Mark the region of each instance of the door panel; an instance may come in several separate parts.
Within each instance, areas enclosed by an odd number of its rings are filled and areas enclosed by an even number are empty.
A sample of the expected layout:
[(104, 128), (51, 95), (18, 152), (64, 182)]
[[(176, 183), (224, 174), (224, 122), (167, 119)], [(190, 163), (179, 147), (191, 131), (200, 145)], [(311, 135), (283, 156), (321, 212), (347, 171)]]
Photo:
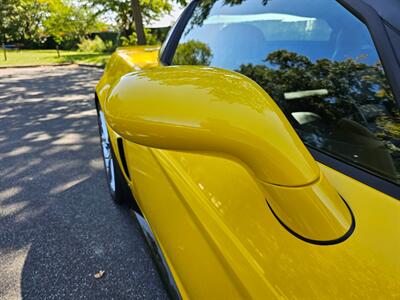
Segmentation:
[(398, 257), (400, 229), (400, 202), (321, 164), (322, 171), (351, 207), (356, 219), (356, 228), (352, 236), (343, 243), (329, 246), (312, 245), (298, 239), (281, 226), (269, 209), (251, 174), (241, 163), (224, 157), (150, 149), (129, 143), (129, 167), (134, 179), (135, 194), (145, 215), (152, 227), (187, 295), (194, 298), (210, 297), (217, 298), (267, 298), (281, 297), (296, 298), (340, 298), (354, 296), (372, 298), (386, 298), (400, 295), (400, 261)]
[(226, 272), (225, 267), (215, 254), (209, 240), (188, 206), (182, 194), (176, 191), (174, 184), (161, 167), (159, 162), (155, 159), (154, 150), (128, 142), (126, 147), (128, 164), (133, 183), (132, 188), (134, 195), (158, 242), (162, 249), (183, 298), (186, 294), (190, 298), (203, 299), (212, 295), (216, 299), (236, 299), (246, 297), (243, 290), (232, 275)]

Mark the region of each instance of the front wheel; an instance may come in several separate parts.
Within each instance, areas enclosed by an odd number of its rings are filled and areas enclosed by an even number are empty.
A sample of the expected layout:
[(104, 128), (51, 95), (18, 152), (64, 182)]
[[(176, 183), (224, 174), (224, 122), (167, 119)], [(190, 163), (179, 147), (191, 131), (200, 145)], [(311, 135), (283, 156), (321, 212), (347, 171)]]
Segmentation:
[(126, 203), (128, 204), (135, 203), (128, 185), (124, 177), (114, 153), (111, 142), (109, 137), (105, 118), (104, 113), (97, 102), (97, 108), (98, 122), (101, 146), (103, 159), (104, 163), (107, 182), (111, 196), (114, 202), (121, 204)]

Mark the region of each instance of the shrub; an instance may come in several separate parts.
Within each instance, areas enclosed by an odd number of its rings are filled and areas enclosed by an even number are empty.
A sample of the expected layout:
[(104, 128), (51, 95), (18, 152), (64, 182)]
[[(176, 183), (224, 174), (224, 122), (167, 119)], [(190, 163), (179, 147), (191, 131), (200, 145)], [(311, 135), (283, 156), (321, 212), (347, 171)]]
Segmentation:
[(78, 45), (78, 50), (82, 52), (105, 52), (107, 51), (107, 47), (103, 40), (98, 36), (96, 36), (93, 40), (85, 38), (82, 39)]
[[(159, 40), (157, 34), (153, 33), (151, 29), (146, 28), (145, 31), (146, 39), (147, 43), (145, 44), (150, 45), (157, 45), (161, 43), (162, 41)], [(137, 45), (137, 36), (135, 32), (133, 32), (128, 38), (124, 36), (120, 37), (120, 41), (122, 47), (123, 46)]]

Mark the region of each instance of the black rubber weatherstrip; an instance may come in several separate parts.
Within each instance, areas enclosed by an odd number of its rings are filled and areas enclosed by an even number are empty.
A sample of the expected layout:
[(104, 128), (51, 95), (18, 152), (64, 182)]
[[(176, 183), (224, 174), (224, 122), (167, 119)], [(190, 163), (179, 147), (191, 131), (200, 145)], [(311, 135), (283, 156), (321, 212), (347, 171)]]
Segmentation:
[(276, 214), (268, 202), (267, 198), (266, 200), (267, 204), (270, 209), (272, 213), (278, 221), (286, 230), (297, 238), (308, 243), (325, 246), (328, 245), (332, 245), (340, 243), (346, 240), (351, 236), (355, 229), (355, 218), (351, 209), (347, 202), (341, 197), (349, 211), (351, 215), (352, 222), (350, 227), (348, 231), (341, 237), (337, 239), (323, 241), (310, 239), (302, 236), (297, 233), (287, 226)]

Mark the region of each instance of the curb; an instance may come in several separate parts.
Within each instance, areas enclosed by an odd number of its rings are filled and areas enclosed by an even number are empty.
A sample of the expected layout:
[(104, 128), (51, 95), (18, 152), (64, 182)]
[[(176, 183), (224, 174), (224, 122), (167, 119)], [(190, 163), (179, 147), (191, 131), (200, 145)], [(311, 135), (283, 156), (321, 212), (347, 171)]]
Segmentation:
[(4, 69), (21, 68), (28, 68), (47, 67), (54, 67), (69, 66), (74, 65), (82, 67), (88, 67), (104, 69), (105, 65), (101, 64), (94, 64), (76, 63), (58, 63), (54, 64), (46, 64), (26, 65), (14, 65), (0, 66), (0, 69)]
[(26, 65), (14, 65), (0, 66), (0, 69), (17, 68), (29, 68), (42, 67), (55, 66), (53, 67), (62, 66), (68, 66), (73, 64), (71, 63), (56, 63), (54, 64), (44, 64)]
[(75, 64), (82, 67), (86, 67), (97, 68), (104, 69), (105, 65), (103, 64), (90, 64), (80, 63)]

